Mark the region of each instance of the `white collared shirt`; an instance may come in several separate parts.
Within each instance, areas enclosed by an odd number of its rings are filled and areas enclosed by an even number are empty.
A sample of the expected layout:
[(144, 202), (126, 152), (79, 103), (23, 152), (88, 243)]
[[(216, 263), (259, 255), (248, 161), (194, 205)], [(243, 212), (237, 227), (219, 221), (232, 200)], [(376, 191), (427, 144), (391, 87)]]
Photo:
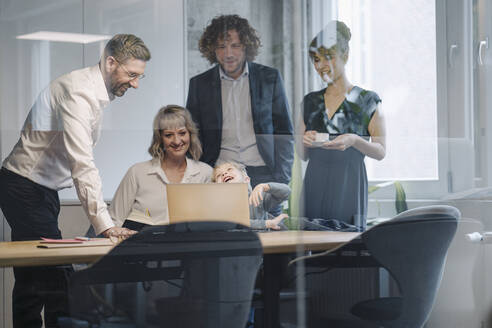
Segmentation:
[(219, 71), (221, 82), (222, 112), (223, 116), (222, 130), (221, 149), (217, 162), (235, 161), (247, 166), (264, 166), (265, 164), (258, 150), (253, 122), (249, 81), (249, 73), (248, 64), (246, 63), (242, 74), (236, 79), (231, 78), (224, 73), (220, 66)]
[[(126, 218), (134, 211), (142, 213), (149, 213), (152, 221), (157, 222), (169, 222), (168, 206), (166, 188), (166, 184), (171, 183), (162, 168), (159, 159), (154, 159), (147, 161), (138, 163), (130, 167), (120, 184), (113, 198), (109, 211), (111, 216), (117, 226), (121, 226)], [(212, 168), (208, 165), (202, 162), (186, 158), (187, 166), (181, 183), (207, 183), (211, 181), (212, 172)]]
[(103, 199), (101, 179), (94, 162), (93, 149), (100, 135), (104, 107), (110, 103), (110, 97), (106, 88), (100, 68), (96, 65), (91, 67), (73, 71), (54, 80), (39, 95), (31, 109), (26, 120), (19, 140), (10, 154), (2, 164), (5, 168), (50, 189), (57, 190), (71, 187), (75, 184), (79, 199), (86, 212), (91, 223), (98, 234), (109, 228), (114, 226)]

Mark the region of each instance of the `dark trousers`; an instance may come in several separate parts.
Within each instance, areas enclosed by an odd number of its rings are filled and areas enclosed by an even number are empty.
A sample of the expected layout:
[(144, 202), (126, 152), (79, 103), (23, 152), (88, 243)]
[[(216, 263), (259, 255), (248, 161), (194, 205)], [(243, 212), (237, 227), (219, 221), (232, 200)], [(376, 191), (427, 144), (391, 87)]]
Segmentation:
[[(0, 207), (11, 229), (11, 241), (35, 240), (41, 237), (52, 238), (61, 238), (61, 233), (58, 227), (58, 217), (60, 209), (60, 204), (57, 192), (33, 182), (2, 167), (0, 171)], [(58, 317), (68, 315), (67, 286), (68, 276), (73, 270), (71, 266), (62, 267), (56, 266), (48, 266), (44, 267), (14, 267), (15, 284), (12, 295), (13, 327), (42, 327), (41, 311), (44, 306), (45, 327), (58, 327)]]
[[(267, 166), (246, 166), (247, 173), (250, 178), (251, 187), (254, 189), (257, 184), (263, 183), (276, 182), (270, 170)], [(282, 213), (282, 206), (279, 205), (269, 211), (272, 215), (277, 216)]]

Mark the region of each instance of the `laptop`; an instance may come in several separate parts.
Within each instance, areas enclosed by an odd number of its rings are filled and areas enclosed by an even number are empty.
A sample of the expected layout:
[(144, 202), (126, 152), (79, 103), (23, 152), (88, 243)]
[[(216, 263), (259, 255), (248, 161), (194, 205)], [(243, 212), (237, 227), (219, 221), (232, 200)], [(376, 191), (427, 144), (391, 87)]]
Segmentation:
[(218, 183), (194, 184), (166, 184), (169, 215), (169, 222), (172, 224), (186, 222), (215, 221), (228, 221), (250, 227), (250, 219), (248, 197), (248, 183)]

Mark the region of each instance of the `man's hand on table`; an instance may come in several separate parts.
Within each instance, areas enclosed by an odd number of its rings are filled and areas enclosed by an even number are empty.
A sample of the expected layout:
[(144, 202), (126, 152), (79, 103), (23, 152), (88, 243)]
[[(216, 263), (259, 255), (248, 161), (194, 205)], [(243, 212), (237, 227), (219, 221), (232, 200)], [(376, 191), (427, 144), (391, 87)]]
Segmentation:
[(108, 229), (101, 233), (107, 238), (110, 238), (111, 241), (116, 242), (120, 242), (124, 240), (137, 233), (137, 231), (136, 231), (121, 227), (113, 227)]

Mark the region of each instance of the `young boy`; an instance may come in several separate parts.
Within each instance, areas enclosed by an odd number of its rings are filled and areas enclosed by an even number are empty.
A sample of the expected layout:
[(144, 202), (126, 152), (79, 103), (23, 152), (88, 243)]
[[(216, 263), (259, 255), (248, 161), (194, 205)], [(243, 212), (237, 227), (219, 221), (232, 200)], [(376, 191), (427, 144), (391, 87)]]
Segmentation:
[[(249, 192), (250, 216), (251, 228), (256, 229), (268, 229), (279, 230), (282, 228), (280, 224), (282, 220), (288, 217), (285, 213), (274, 218), (268, 211), (278, 206), (289, 197), (291, 190), (286, 184), (280, 183), (271, 182), (267, 183), (259, 183), (253, 190)], [(234, 162), (224, 162), (215, 166), (212, 176), (212, 181), (219, 183), (249, 183), (250, 179), (242, 165)]]

